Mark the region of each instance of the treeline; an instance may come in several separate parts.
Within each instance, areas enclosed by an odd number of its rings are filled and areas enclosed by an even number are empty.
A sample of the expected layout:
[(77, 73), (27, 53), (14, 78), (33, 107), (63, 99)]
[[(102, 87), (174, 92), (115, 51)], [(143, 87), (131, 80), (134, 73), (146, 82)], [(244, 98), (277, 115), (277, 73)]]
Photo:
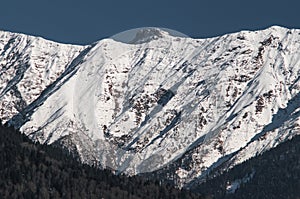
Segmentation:
[(41, 198), (45, 199), (50, 198), (94, 198), (117, 199), (128, 198), (132, 199), (143, 198), (163, 198), (202, 198), (198, 195), (184, 190), (179, 190), (167, 184), (162, 184), (157, 181), (152, 181), (138, 176), (132, 177), (128, 177), (124, 175), (114, 175), (110, 170), (100, 170), (87, 165), (84, 165), (75, 160), (71, 155), (59, 148), (33, 143), (26, 137), (12, 128), (0, 126), (0, 198)]
[[(269, 198), (300, 199), (300, 136), (297, 136), (292, 139), (261, 155), (253, 158), (221, 175), (211, 179), (208, 178), (206, 182), (199, 185), (195, 183), (191, 188), (193, 192), (185, 190), (179, 190), (170, 185), (139, 176), (128, 177), (124, 175), (114, 175), (110, 170), (102, 170), (80, 163), (67, 152), (60, 148), (33, 143), (24, 135), (12, 128), (0, 126), (0, 198), (95, 198), (116, 199), (129, 198), (133, 199), (142, 198), (144, 199), (149, 198), (153, 199), (158, 198), (175, 198), (218, 198)], [(228, 186), (240, 178), (240, 187), (233, 193), (228, 193)]]
[[(214, 198), (223, 198), (238, 199), (247, 198), (252, 199), (262, 198), (266, 199), (270, 198), (279, 199), (300, 199), (300, 136), (297, 136), (292, 139), (287, 141), (272, 149), (237, 166), (225, 173), (215, 178), (206, 180), (208, 181), (200, 185), (195, 185), (193, 188), (203, 194), (213, 194)], [(239, 179), (246, 181), (239, 184), (241, 186), (233, 193), (228, 193), (229, 184)]]

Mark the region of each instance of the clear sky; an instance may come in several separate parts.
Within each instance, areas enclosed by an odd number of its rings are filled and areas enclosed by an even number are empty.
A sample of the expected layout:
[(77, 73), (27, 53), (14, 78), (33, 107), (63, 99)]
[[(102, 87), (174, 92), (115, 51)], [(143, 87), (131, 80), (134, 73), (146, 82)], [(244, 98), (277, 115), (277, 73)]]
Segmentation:
[(163, 27), (173, 29), (196, 38), (202, 38), (215, 36), (247, 29), (248, 30), (262, 29), (274, 25), (279, 25), (291, 28), (300, 28), (300, 0), (209, 0), (100, 0), (3, 0), (0, 4), (0, 29), (40, 36), (49, 39), (65, 43), (82, 44), (88, 44), (102, 38), (109, 37), (119, 32), (133, 28), (152, 26)]

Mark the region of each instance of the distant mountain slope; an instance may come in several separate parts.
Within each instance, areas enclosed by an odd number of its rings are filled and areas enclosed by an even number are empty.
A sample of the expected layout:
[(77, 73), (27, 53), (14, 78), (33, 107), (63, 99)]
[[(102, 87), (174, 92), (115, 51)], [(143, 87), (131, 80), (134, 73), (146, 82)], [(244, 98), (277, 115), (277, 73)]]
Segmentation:
[(300, 30), (291, 30), (276, 26), (264, 30), (258, 31), (244, 31), (219, 37), (204, 39), (194, 39), (186, 37), (177, 37), (165, 30), (154, 28), (145, 28), (135, 32), (130, 42), (124, 43), (108, 38), (87, 46), (76, 46), (60, 44), (29, 36), (5, 32), (0, 32), (0, 118), (19, 129), (35, 141), (67, 147), (80, 157), (83, 162), (109, 168), (132, 175), (163, 169), (167, 178), (174, 180), (180, 187), (196, 178), (203, 178), (220, 165), (226, 165), (225, 170), (234, 166), (283, 142), (287, 139), (299, 134), (300, 44)]
[(0, 125), (0, 197), (3, 198), (60, 198), (109, 198), (114, 199), (129, 198), (133, 199), (144, 198), (199, 198), (200, 196), (183, 190), (181, 191), (170, 186), (147, 180), (140, 177), (127, 177), (123, 175), (116, 176), (107, 170), (100, 170), (87, 165), (83, 165), (78, 162), (61, 149), (32, 143), (28, 138), (11, 128), (5, 128)]

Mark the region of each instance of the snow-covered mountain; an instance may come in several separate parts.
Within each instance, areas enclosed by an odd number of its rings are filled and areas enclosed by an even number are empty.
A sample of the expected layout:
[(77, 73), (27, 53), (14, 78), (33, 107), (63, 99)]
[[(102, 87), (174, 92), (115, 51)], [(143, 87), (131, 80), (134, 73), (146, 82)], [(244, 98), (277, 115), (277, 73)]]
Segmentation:
[(164, 29), (146, 28), (108, 38), (87, 46), (80, 46), (61, 44), (30, 36), (7, 32), (0, 32), (0, 117), (3, 123), (7, 122), (19, 129), (31, 138), (42, 143), (55, 144), (66, 147), (79, 155), (83, 162), (111, 168), (129, 174), (134, 174), (155, 171), (171, 164), (175, 169), (169, 176), (176, 176), (179, 185), (185, 184), (197, 177), (203, 177), (214, 168), (227, 169), (271, 148), (299, 133), (300, 105), (300, 30), (290, 29), (274, 26), (265, 30), (257, 31), (245, 31), (207, 39), (193, 39)]

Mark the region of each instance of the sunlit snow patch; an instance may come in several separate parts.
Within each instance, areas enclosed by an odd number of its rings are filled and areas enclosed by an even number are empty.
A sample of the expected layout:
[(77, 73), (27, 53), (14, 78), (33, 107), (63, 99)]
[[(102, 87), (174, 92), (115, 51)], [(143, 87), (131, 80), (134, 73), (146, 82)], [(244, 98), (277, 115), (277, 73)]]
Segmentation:
[(190, 37), (178, 31), (166, 28), (148, 27), (144, 27), (140, 28), (137, 28), (124, 31), (119, 33), (112, 36), (111, 39), (124, 43), (131, 44), (138, 44), (145, 43), (164, 37), (164, 35), (169, 35), (175, 37), (181, 37), (185, 38)]

